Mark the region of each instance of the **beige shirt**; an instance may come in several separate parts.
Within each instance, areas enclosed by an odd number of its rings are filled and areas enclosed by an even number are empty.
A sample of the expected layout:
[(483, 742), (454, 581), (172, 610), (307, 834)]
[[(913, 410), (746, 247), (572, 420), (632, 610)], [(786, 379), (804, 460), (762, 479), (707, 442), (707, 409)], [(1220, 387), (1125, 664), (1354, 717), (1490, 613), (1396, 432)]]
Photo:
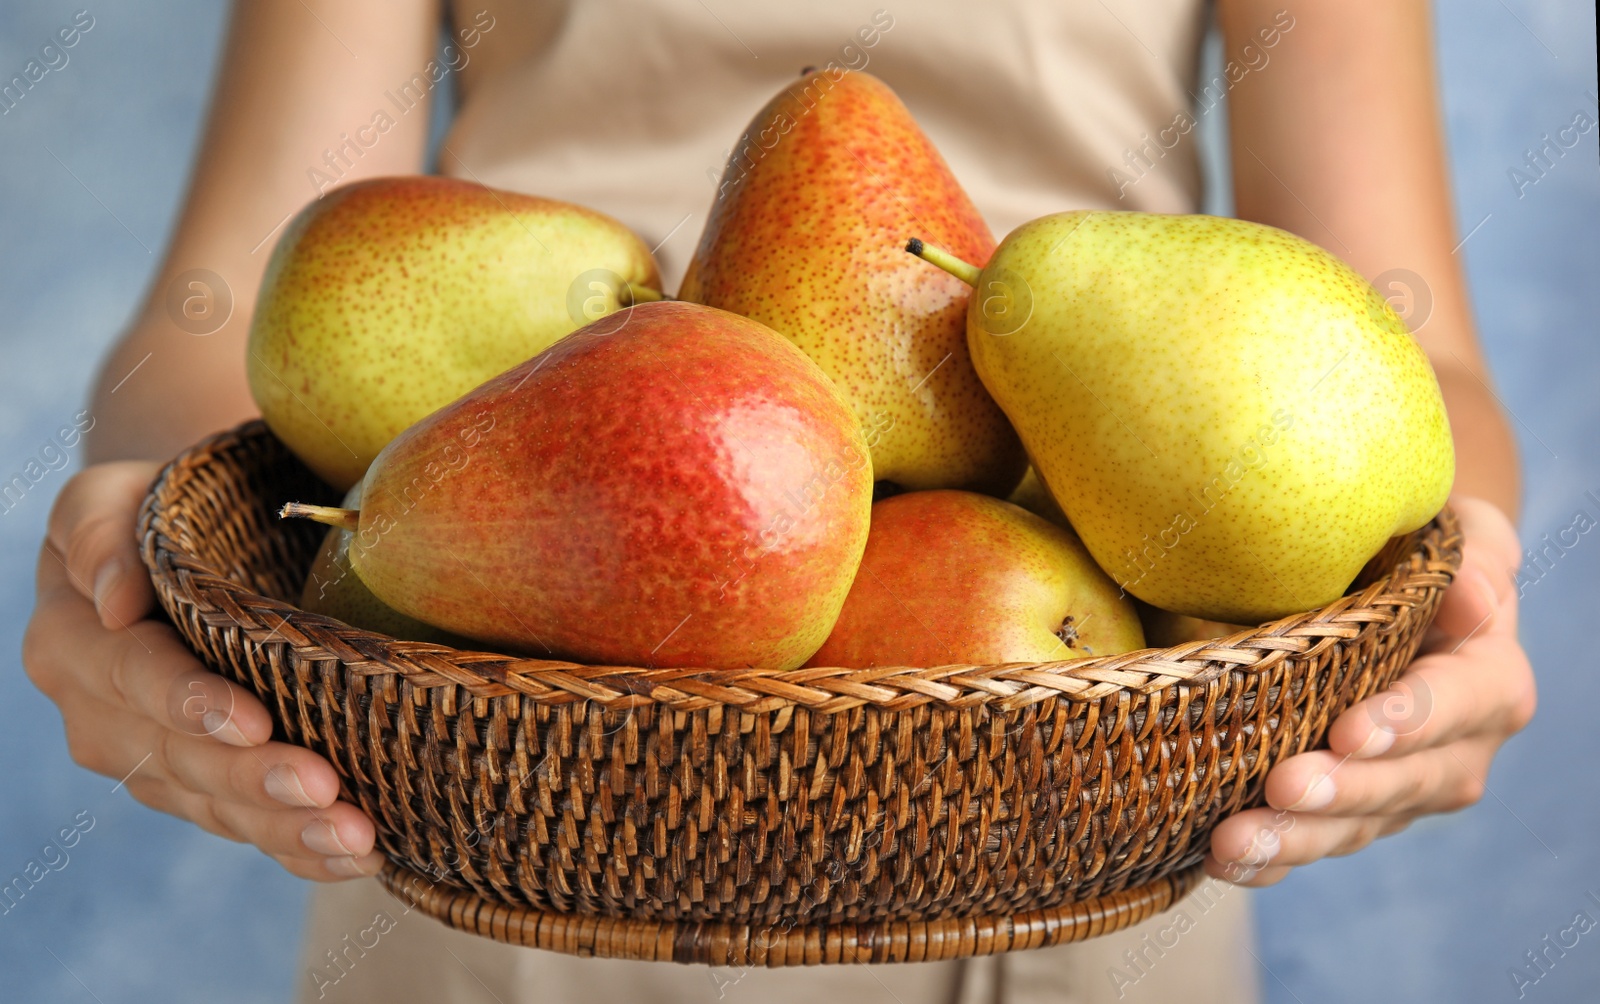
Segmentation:
[(1195, 133), (1173, 129), (1174, 121), (1194, 110), (1198, 54), (1206, 19), (1200, 0), (1073, 0), (981, 3), (935, 0), (881, 7), (882, 0), (808, 0), (778, 4), (732, 0), (553, 0), (545, 3), (455, 0), (457, 26), (489, 25), (455, 56), (464, 100), (441, 155), (441, 171), (482, 183), (579, 203), (610, 214), (636, 230), (656, 251), (668, 289), (675, 289), (703, 226), (730, 149), (756, 112), (807, 65), (829, 65), (876, 74), (896, 91), (939, 149), (999, 238), (1030, 218), (1079, 207), (1193, 213), (1202, 195)]
[[(676, 288), (704, 223), (728, 153), (756, 112), (807, 65), (871, 72), (894, 88), (950, 164), (997, 236), (1040, 214), (1085, 207), (1192, 213), (1201, 195), (1196, 136), (1171, 127), (1191, 111), (1204, 17), (1200, 0), (920, 1), (883, 9), (866, 0), (770, 3), (735, 0), (456, 0), (454, 55), (464, 100), (440, 158), (445, 174), (594, 207), (623, 221), (655, 248), (668, 290)], [(451, 930), (391, 899), (371, 879), (314, 889), (296, 983), (298, 1000), (363, 1001), (638, 1002), (744, 1000), (775, 1004), (828, 1001), (971, 1004), (1183, 999), (1190, 1004), (1248, 1004), (1256, 999), (1246, 892), (1217, 886), (1128, 931), (1087, 942), (990, 959), (902, 965), (750, 971), (576, 958), (504, 945)], [(380, 914), (390, 919), (377, 945), (350, 947)]]

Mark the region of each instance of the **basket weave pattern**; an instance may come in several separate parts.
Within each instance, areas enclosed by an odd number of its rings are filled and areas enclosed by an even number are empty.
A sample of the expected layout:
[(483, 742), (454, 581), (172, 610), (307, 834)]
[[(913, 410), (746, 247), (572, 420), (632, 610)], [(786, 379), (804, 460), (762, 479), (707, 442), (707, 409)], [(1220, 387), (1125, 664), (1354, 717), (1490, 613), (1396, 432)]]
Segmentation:
[[(337, 498), (257, 422), (201, 443), (163, 471), (140, 515), (139, 538), (163, 608), (206, 663), (259, 695), (275, 715), (277, 738), (315, 750), (336, 765), (347, 797), (377, 820), (380, 848), (399, 866), (385, 880), (458, 903), (470, 899), (514, 911), (667, 924), (677, 935), (714, 926), (864, 925), (1024, 916), (1166, 883), (1159, 908), (1188, 888), (1214, 823), (1261, 800), (1267, 769), (1320, 743), (1334, 716), (1394, 680), (1413, 656), (1460, 561), (1460, 532), (1450, 513), (1387, 550), (1371, 583), (1327, 607), (1224, 639), (1057, 664), (777, 671), (607, 667), (522, 659), (393, 640), (293, 606), (324, 527), (273, 515), (289, 499), (337, 504)], [(701, 947), (605, 951), (637, 957), (710, 958)]]

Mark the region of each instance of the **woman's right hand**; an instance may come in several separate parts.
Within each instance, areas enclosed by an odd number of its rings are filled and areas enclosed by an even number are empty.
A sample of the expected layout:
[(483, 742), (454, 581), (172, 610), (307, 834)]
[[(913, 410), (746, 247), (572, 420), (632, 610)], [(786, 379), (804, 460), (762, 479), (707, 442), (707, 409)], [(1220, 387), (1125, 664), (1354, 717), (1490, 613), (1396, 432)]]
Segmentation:
[(54, 505), (37, 570), (37, 603), (25, 635), (22, 660), (31, 679), (61, 709), (70, 754), (78, 764), (124, 783), (133, 797), (148, 806), (195, 823), (211, 833), (255, 845), (298, 877), (328, 881), (375, 874), (382, 864), (371, 820), (354, 805), (338, 800), (339, 780), (331, 764), (310, 750), (271, 740), (272, 723), (266, 708), (252, 694), (206, 670), (169, 625), (149, 619), (156, 598), (134, 538), (137, 511), (160, 465), (144, 461), (124, 461), (92, 465), (71, 479)]

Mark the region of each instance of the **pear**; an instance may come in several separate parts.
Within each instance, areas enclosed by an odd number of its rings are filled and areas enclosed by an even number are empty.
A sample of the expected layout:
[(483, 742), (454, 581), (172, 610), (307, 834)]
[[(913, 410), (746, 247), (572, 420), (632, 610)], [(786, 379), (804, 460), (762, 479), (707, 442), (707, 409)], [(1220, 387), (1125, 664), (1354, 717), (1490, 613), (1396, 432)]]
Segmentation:
[(871, 528), (859, 571), (833, 631), (808, 665), (823, 667), (920, 666), (1060, 661), (1132, 651), (1145, 646), (1137, 611), (1071, 533), (1013, 504), (979, 494), (945, 490), (902, 494), (873, 505)]
[(658, 298), (659, 277), (648, 247), (614, 219), (576, 206), (441, 177), (396, 177), (365, 181), (338, 188), (303, 209), (278, 241), (266, 270), (249, 337), (246, 365), (250, 389), (267, 425), (319, 476), (342, 491), (358, 481), (378, 451), (402, 430), (490, 378), (538, 353), (560, 337), (626, 303)]
[(1322, 606), (1338, 598), (1385, 541), (1424, 525), (1445, 503), (1454, 475), (1453, 445), (1438, 383), (1425, 355), (1384, 298), (1341, 260), (1299, 237), (1255, 223), (1209, 217), (1078, 211), (1043, 217), (1011, 232), (981, 270), (913, 240), (908, 248), (976, 284), (967, 331), (976, 370), (1017, 429), (1046, 486), (1099, 564), (1131, 594), (1168, 611), (1224, 623), (1254, 623)]
[[(1246, 625), (1228, 624), (1191, 617), (1154, 607), (1136, 599), (1134, 605), (1143, 628), (1145, 642), (1152, 647), (1171, 647), (1187, 641), (1218, 638), (1246, 629)], [(1076, 536), (1062, 510), (1038, 475), (1036, 467), (1030, 466), (1007, 501), (1019, 506)]]
[(969, 289), (898, 254), (902, 235), (913, 227), (956, 255), (983, 262), (994, 248), (993, 236), (937, 151), (890, 88), (866, 73), (812, 72), (779, 93), (753, 120), (727, 164), (716, 201), (679, 292), (679, 299), (716, 306), (763, 322), (798, 344), (840, 386), (867, 432), (876, 477), (907, 489), (966, 488), (1004, 496), (1020, 478), (1024, 461), (1016, 436), (974, 373), (965, 344), (964, 321)]
[[(303, 589), (300, 604), (302, 609), (341, 620), (353, 626), (406, 640), (458, 646), (463, 640), (394, 610), (375, 597), (350, 567), (348, 552), (353, 533), (335, 526), (330, 528), (314, 559)], [(361, 488), (359, 484), (347, 493), (341, 505), (348, 508), (358, 508)]]
[(1192, 641), (1221, 638), (1242, 631), (1250, 629), (1250, 625), (1231, 624), (1201, 619), (1164, 610), (1141, 602), (1136, 602), (1147, 643), (1153, 647), (1166, 648)]
[(350, 565), (377, 598), (407, 616), (505, 650), (593, 663), (647, 666), (796, 668), (824, 642), (844, 602), (866, 541), (871, 502), (870, 456), (855, 415), (822, 371), (789, 342), (757, 322), (701, 305), (661, 302), (632, 307), (587, 326), (410, 427), (381, 451), (364, 477), (360, 510), (291, 504), (283, 511), (351, 529)]
[[(1136, 599), (1134, 604), (1143, 629), (1145, 643), (1152, 647), (1166, 648), (1189, 641), (1218, 638), (1248, 629), (1247, 625), (1229, 624), (1192, 617), (1157, 608)], [(1031, 464), (1008, 501), (1067, 531), (1077, 540), (1068, 520)], [(1081, 540), (1077, 546), (1082, 549)]]
[(1058, 526), (1071, 531), (1070, 523), (1038, 474), (1037, 469), (1030, 464), (1017, 486), (1008, 497), (1008, 501)]

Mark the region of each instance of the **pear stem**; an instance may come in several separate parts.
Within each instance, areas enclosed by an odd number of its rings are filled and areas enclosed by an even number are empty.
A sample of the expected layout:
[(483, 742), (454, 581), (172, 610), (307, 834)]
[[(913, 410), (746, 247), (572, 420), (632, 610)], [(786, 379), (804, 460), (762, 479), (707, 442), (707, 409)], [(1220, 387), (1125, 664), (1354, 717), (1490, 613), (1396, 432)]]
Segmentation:
[(657, 302), (665, 299), (665, 295), (660, 291), (649, 287), (640, 286), (629, 283), (626, 285), (627, 293), (625, 307), (642, 303)]
[(279, 513), (280, 518), (305, 518), (353, 532), (359, 528), (359, 510), (355, 509), (322, 506), (297, 502), (291, 502), (284, 505)]
[(911, 238), (906, 245), (906, 251), (944, 270), (970, 286), (976, 286), (980, 270), (976, 267), (940, 249), (929, 245), (919, 238)]

